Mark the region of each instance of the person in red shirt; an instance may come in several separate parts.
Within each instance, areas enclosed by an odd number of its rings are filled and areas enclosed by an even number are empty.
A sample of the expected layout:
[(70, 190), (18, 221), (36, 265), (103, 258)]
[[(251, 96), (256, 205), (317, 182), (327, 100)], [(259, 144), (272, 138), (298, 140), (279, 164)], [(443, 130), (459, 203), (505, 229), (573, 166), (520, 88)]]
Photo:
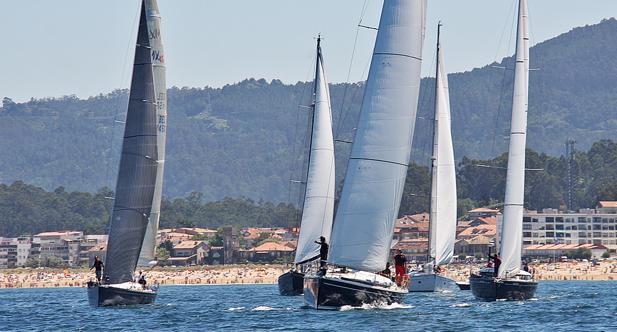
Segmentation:
[(401, 286), (403, 278), (406, 273), (406, 267), (407, 259), (400, 249), (399, 250), (398, 248), (397, 253), (394, 257), (395, 265), (395, 280), (397, 284), (397, 285)]

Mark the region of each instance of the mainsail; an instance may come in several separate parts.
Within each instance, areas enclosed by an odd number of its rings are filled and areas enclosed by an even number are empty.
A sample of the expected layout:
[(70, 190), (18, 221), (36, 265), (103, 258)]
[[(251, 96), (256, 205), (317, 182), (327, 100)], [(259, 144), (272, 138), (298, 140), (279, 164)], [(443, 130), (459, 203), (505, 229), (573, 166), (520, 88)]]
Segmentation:
[(314, 104), (312, 110), (312, 128), (308, 172), (300, 232), (295, 259), (296, 263), (305, 261), (318, 255), (320, 246), (314, 242), (323, 235), (329, 243), (332, 225), (334, 205), (335, 175), (335, 166), (331, 108), (329, 90), (323, 65), (323, 60), (320, 43), (318, 38), (316, 68), (314, 87)]
[(503, 278), (512, 276), (519, 272), (521, 263), (522, 226), (524, 195), (525, 163), (526, 132), (527, 126), (529, 67), (529, 38), (527, 25), (528, 15), (526, 0), (520, 0), (519, 6), (514, 84), (511, 124), (510, 142), (509, 147), (505, 196), (500, 254), (502, 262), (497, 276)]
[(104, 277), (106, 281), (113, 284), (131, 281), (135, 270), (148, 224), (154, 196), (158, 165), (157, 132), (157, 120), (156, 99), (153, 74), (153, 65), (146, 13), (146, 7), (142, 3), (128, 108), (113, 210), (111, 216)]
[(332, 233), (329, 262), (363, 271), (376, 272), (384, 269), (388, 260), (394, 228), (394, 222), (397, 217), (408, 166), (415, 123), (420, 83), (421, 61), (425, 27), (426, 0), (384, 0), (378, 32), (355, 137)]
[(146, 0), (144, 1), (150, 46), (156, 103), (157, 123), (157, 141), (158, 157), (157, 176), (155, 185), (155, 189), (150, 218), (140, 255), (138, 265), (143, 266), (148, 266), (151, 261), (155, 260), (155, 249), (156, 235), (158, 230), (159, 224), (163, 179), (166, 139), (167, 121), (167, 99), (166, 76), (165, 60), (160, 28), (160, 24), (161, 18), (156, 0)]
[(443, 53), (440, 44), (438, 31), (435, 106), (435, 114), (432, 171), (430, 224), (430, 255), (434, 260), (436, 266), (447, 264), (452, 260), (456, 233), (456, 224), (457, 202), (455, 164), (451, 132), (451, 120), (447, 74), (445, 70)]

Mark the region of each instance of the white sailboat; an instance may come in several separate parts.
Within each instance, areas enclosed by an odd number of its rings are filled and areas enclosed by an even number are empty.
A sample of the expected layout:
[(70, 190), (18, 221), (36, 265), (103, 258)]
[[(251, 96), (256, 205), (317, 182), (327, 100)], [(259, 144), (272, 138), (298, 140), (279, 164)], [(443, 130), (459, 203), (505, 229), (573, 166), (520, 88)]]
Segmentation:
[(447, 73), (445, 69), (442, 49), (440, 43), (440, 32), (441, 24), (439, 24), (437, 38), (437, 54), (434, 120), (433, 145), (431, 173), (430, 229), (429, 236), (429, 255), (423, 271), (410, 274), (409, 292), (428, 292), (439, 291), (455, 287), (453, 281), (439, 274), (441, 266), (449, 264), (453, 257), (456, 228), (457, 197), (456, 190), (456, 173), (451, 131), (451, 121)]
[(528, 103), (529, 59), (529, 44), (527, 0), (520, 0), (519, 5), (516, 52), (515, 59), (515, 71), (510, 140), (509, 148), (503, 218), (499, 255), (501, 256), (501, 262), (496, 277), (493, 269), (484, 269), (470, 277), (470, 284), (472, 292), (476, 298), (484, 300), (509, 299), (519, 300), (532, 298), (537, 288), (537, 284), (529, 273), (521, 270), (522, 238), (522, 227), (525, 175), (525, 157)]
[[(145, 236), (150, 225), (158, 185), (159, 193), (162, 185), (156, 181), (163, 175), (159, 163), (161, 120), (157, 110), (160, 106), (164, 107), (165, 95), (160, 93), (164, 90), (164, 58), (160, 47), (159, 12), (156, 0), (143, 0), (140, 7), (140, 18), (136, 44), (132, 78), (119, 168), (113, 209), (110, 220), (110, 227), (103, 279), (100, 283), (88, 282), (88, 302), (94, 306), (103, 306), (149, 304), (155, 301), (158, 289), (137, 283), (133, 278), (140, 254), (144, 247)], [(163, 81), (156, 82), (162, 77)]]
[(300, 295), (303, 291), (303, 278), (302, 265), (319, 258), (320, 246), (314, 242), (323, 236), (329, 243), (334, 211), (335, 172), (334, 143), (332, 129), (332, 116), (329, 89), (323, 64), (323, 56), (321, 48), (321, 37), (317, 38), (317, 56), (313, 89), (312, 119), (308, 169), (300, 232), (294, 262), (297, 267), (278, 277), (279, 293), (283, 295)]
[(356, 132), (333, 228), (328, 261), (330, 267), (306, 275), (304, 281), (304, 296), (306, 304), (317, 309), (336, 309), (342, 306), (401, 302), (407, 290), (398, 286), (390, 279), (375, 273), (385, 269), (389, 257), (395, 221), (399, 208), (410, 156), (419, 93), (422, 50), (425, 26), (426, 0), (384, 0), (379, 27)]

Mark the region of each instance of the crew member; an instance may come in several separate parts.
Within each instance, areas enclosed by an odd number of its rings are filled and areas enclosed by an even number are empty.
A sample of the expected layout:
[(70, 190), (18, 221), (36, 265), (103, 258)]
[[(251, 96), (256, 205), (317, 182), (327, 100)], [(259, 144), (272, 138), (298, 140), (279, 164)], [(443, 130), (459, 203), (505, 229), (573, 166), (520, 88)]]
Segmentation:
[(395, 265), (395, 275), (396, 273), (395, 280), (397, 284), (397, 285), (401, 286), (402, 282), (403, 279), (406, 272), (406, 267), (407, 259), (400, 249), (399, 250), (398, 248), (397, 253), (394, 257)]
[(491, 256), (488, 256), (493, 260), (494, 264), (493, 263), (494, 268), (494, 272), (495, 276), (497, 276), (499, 271), (499, 268), (501, 264), (501, 260), (498, 254), (495, 254)]
[(97, 283), (98, 281), (100, 284), (102, 274), (102, 270), (104, 266), (104, 265), (102, 261), (99, 256), (95, 256), (93, 265), (90, 269), (91, 271), (94, 267), (96, 276)]
[(329, 246), (326, 242), (325, 236), (321, 236), (319, 240), (321, 241), (316, 241), (314, 242), (320, 245), (320, 267), (323, 269), (325, 266), (327, 259), (328, 254)]

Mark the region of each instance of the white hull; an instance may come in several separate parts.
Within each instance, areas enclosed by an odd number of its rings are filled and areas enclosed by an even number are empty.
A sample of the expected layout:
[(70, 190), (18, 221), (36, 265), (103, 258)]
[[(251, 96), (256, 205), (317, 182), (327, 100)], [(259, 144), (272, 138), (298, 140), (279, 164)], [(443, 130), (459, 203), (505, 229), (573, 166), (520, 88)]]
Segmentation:
[(453, 290), (456, 286), (453, 280), (447, 278), (439, 275), (420, 272), (421, 273), (410, 274), (409, 292), (439, 292), (447, 290)]

